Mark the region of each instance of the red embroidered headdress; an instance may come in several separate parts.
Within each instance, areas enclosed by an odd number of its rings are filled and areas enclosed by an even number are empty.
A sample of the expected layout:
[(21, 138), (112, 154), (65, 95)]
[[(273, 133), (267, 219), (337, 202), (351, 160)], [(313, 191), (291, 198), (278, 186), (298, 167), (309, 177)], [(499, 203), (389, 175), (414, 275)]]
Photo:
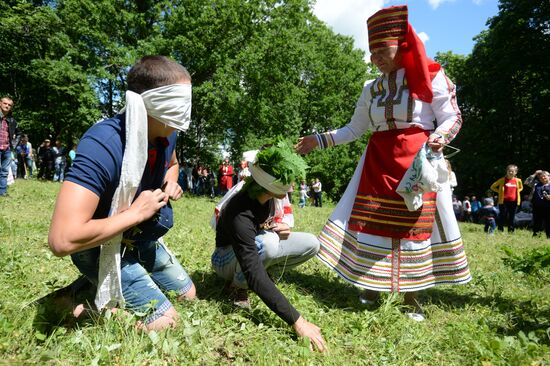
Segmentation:
[(370, 17), (367, 21), (369, 36), (369, 47), (370, 51), (380, 48), (394, 46), (398, 46), (401, 57), (401, 63), (405, 70), (408, 87), (413, 98), (421, 100), (425, 102), (431, 103), (433, 96), (431, 81), (436, 74), (441, 69), (440, 65), (427, 57), (424, 46), (412, 27), (408, 22), (408, 9), (406, 5), (401, 6), (395, 6), (382, 9)]

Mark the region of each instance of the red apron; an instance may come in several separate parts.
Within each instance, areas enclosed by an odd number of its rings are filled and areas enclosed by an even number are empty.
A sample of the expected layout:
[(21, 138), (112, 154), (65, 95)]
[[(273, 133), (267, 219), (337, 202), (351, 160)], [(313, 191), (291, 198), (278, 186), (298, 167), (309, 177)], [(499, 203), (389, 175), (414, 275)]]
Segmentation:
[(396, 129), (374, 133), (370, 138), (360, 180), (359, 186), (348, 226), (350, 230), (392, 238), (416, 240), (425, 240), (430, 238), (436, 209), (435, 192), (423, 193), (423, 206), (417, 211), (409, 211), (402, 197), (396, 191), (399, 183), (420, 149), (427, 140), (429, 132), (417, 127), (405, 129)]

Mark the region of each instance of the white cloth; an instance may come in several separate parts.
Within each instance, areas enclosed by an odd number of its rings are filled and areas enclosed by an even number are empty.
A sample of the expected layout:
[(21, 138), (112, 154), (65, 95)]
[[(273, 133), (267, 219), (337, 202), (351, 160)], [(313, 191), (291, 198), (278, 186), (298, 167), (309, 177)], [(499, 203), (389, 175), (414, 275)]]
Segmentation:
[[(119, 184), (113, 196), (109, 216), (113, 216), (128, 208), (131, 204), (141, 180), (147, 159), (147, 113), (142, 99), (137, 93), (127, 92), (126, 97), (126, 122), (125, 147)], [(125, 303), (122, 293), (120, 273), (120, 245), (122, 237), (122, 232), (101, 246), (101, 250), (99, 264), (98, 285), (95, 301), (97, 308), (101, 310), (105, 307), (113, 307)]]
[[(190, 120), (191, 104), (191, 84), (174, 84), (153, 89), (145, 92), (140, 95), (131, 91), (126, 91), (126, 105), (123, 110), (126, 114), (126, 123), (125, 146), (119, 184), (113, 196), (109, 216), (115, 215), (130, 207), (141, 181), (147, 160), (148, 134), (147, 120), (149, 115), (168, 126), (184, 131), (188, 128)], [(99, 263), (98, 286), (95, 301), (97, 308), (101, 310), (106, 307), (122, 306), (124, 302), (121, 285), (120, 260), (120, 245), (122, 237), (122, 232), (101, 246)]]
[[(330, 136), (329, 142), (330, 146), (350, 142), (360, 137), (367, 131), (383, 131), (395, 128), (419, 127), (425, 130), (433, 130), (435, 119), (437, 126), (434, 132), (442, 136), (448, 141), (452, 140), (458, 132), (462, 123), (460, 111), (457, 106), (455, 85), (447, 78), (443, 70), (439, 71), (432, 81), (432, 85), (434, 97), (431, 104), (417, 100), (413, 100), (412, 108), (407, 104), (409, 93), (408, 88), (404, 85), (405, 77), (404, 69), (398, 69), (396, 73), (395, 85), (390, 88), (390, 81), (388, 75), (384, 75), (366, 84), (358, 101), (351, 120), (346, 126), (329, 132)], [(392, 117), (396, 120), (390, 125), (386, 119), (385, 102), (387, 98), (393, 98), (394, 102), (400, 101), (402, 103), (394, 103)], [(399, 91), (396, 95), (389, 93), (381, 93), (380, 90), (388, 91), (394, 89)]]
[(429, 146), (425, 143), (416, 155), (411, 165), (406, 171), (397, 188), (396, 192), (405, 199), (404, 201), (409, 211), (415, 211), (422, 207), (423, 203), (422, 194), (428, 192), (439, 192), (442, 188), (442, 183), (445, 183), (448, 175), (442, 153), (434, 153)]
[(249, 162), (249, 171), (252, 177), (260, 186), (264, 188), (268, 191), (275, 194), (280, 195), (286, 194), (290, 188), (290, 184), (283, 184), (277, 181), (277, 179), (266, 172), (257, 165), (254, 164), (257, 162), (257, 155), (260, 150), (252, 150), (243, 153), (243, 159)]
[(277, 181), (275, 177), (272, 176), (256, 165), (252, 165), (249, 169), (252, 177), (260, 186), (264, 188), (268, 191), (275, 194), (280, 195), (285, 195), (288, 191), (290, 187), (290, 184), (284, 184)]
[(316, 182), (312, 185), (313, 191), (317, 193), (322, 191), (322, 183), (320, 182)]
[(148, 115), (168, 126), (175, 128), (181, 131), (185, 131), (188, 129), (191, 119), (192, 94), (191, 89), (191, 84), (173, 84), (149, 90), (141, 94), (142, 99)]

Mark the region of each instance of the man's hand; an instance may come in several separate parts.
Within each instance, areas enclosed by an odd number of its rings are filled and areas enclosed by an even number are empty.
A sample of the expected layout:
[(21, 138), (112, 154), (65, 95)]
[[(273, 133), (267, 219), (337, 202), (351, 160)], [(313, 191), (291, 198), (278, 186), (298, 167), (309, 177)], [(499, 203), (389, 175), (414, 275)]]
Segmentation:
[(291, 232), (290, 227), (285, 223), (277, 223), (275, 227), (272, 230), (278, 235), (280, 240), (287, 240)]
[(183, 191), (179, 184), (176, 181), (166, 180), (162, 188), (163, 192), (167, 195), (165, 202), (167, 202), (169, 198), (170, 199), (175, 201), (182, 197)]
[(320, 352), (324, 352), (328, 350), (325, 341), (322, 336), (320, 328), (314, 324), (307, 321), (303, 317), (299, 316), (301, 317), (292, 325), (297, 335), (301, 337), (307, 337), (311, 340), (310, 348), (318, 350)]
[(297, 153), (303, 155), (307, 154), (317, 147), (318, 147), (318, 143), (317, 138), (315, 135), (307, 135), (309, 136), (300, 137), (297, 144), (295, 145), (295, 149)]
[(143, 222), (147, 220), (157, 213), (163, 206), (165, 206), (168, 199), (168, 195), (164, 193), (161, 189), (157, 189), (153, 191), (150, 190), (142, 191), (135, 201), (132, 204), (128, 210), (129, 211), (135, 214), (138, 218), (139, 223)]

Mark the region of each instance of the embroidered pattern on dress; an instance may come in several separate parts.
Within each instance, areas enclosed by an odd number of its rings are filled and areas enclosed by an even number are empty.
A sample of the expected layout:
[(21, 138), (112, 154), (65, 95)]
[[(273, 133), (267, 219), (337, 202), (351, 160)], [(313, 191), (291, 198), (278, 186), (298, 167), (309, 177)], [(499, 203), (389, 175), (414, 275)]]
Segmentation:
[(400, 251), (400, 239), (392, 238), (392, 269), (391, 288), (392, 292), (399, 292), (399, 267), (400, 259), (399, 261)]
[(409, 211), (403, 201), (390, 198), (375, 197), (371, 195), (358, 193), (349, 220), (349, 224), (355, 229), (359, 229), (359, 231), (379, 235), (385, 234), (390, 237), (397, 237), (401, 238), (423, 234), (431, 234), (433, 226), (434, 215), (436, 210), (435, 203), (435, 198), (425, 198), (422, 208), (416, 211)]
[[(380, 242), (363, 242), (358, 240), (356, 232), (344, 229), (338, 224), (329, 220), (319, 236), (321, 247), (318, 256), (322, 263), (335, 270), (339, 276), (355, 285), (377, 291), (415, 291), (428, 288), (438, 284), (462, 284), (471, 280), (466, 257), (461, 237), (449, 241), (437, 242), (426, 241), (412, 249), (401, 249), (399, 239), (392, 240), (388, 243)], [(395, 279), (393, 272), (394, 267), (398, 269), (399, 279)], [(395, 249), (398, 248), (399, 256), (395, 256)], [(394, 260), (398, 261), (398, 267), (394, 266)]]

